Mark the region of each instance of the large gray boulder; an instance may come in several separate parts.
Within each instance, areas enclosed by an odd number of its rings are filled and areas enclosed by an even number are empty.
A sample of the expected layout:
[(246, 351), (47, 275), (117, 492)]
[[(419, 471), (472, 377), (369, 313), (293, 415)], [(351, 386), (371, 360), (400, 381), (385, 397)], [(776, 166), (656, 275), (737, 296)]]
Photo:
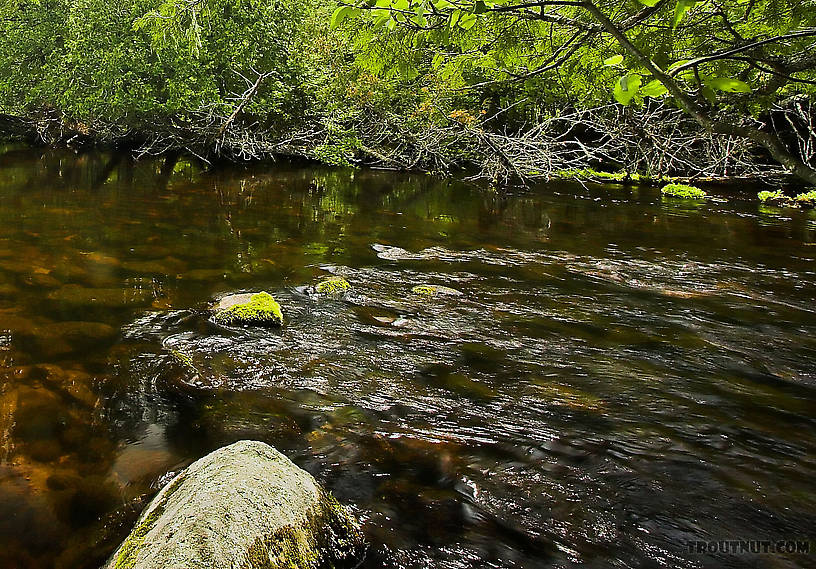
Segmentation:
[(161, 490), (142, 513), (135, 527), (106, 564), (105, 569), (301, 569), (354, 566), (364, 553), (365, 544), (357, 522), (329, 493), (320, 487), (313, 477), (269, 445), (255, 441), (240, 441), (201, 458), (179, 474)]

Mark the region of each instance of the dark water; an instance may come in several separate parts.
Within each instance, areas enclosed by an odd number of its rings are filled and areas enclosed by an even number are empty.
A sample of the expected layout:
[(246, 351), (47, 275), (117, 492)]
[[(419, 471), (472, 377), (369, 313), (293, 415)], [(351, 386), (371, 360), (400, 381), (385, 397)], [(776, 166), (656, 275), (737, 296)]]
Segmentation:
[[(245, 437), (269, 441), (310, 472), (360, 514), (372, 546), (364, 567), (813, 567), (816, 554), (703, 555), (687, 551), (686, 540), (749, 539), (813, 539), (816, 525), (816, 216), (805, 212), (764, 210), (745, 198), (700, 205), (662, 200), (655, 190), (555, 184), (507, 196), (417, 176), (282, 166), (206, 173), (184, 163), (6, 148), (0, 159), (0, 568), (96, 568), (124, 537), (142, 506), (171, 474), (214, 448)], [(206, 308), (220, 293), (268, 290), (280, 300), (288, 321), (282, 330), (225, 330), (208, 322)], [(341, 300), (311, 298), (302, 288), (329, 274), (343, 275), (354, 288)], [(429, 298), (411, 293), (412, 286), (426, 283), (450, 286), (464, 294)]]

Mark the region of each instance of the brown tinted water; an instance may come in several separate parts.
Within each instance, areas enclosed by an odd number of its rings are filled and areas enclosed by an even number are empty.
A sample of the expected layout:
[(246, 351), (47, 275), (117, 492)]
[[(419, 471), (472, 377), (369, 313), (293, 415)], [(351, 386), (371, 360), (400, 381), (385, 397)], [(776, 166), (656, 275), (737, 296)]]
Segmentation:
[[(6, 148), (0, 158), (0, 568), (96, 568), (127, 532), (141, 508), (171, 474), (218, 446), (244, 438), (263, 439), (279, 448), (358, 511), (372, 545), (364, 567), (812, 567), (815, 554), (689, 554), (687, 540), (812, 538), (816, 520), (816, 301), (816, 216), (807, 212), (759, 209), (750, 196), (703, 204), (663, 200), (656, 190), (553, 184), (504, 196), (467, 185), (392, 173), (272, 166), (204, 172), (190, 164)], [(205, 308), (220, 294), (267, 289), (282, 303), (287, 323), (281, 330), (221, 329), (210, 322)], [(343, 275), (354, 287), (343, 299), (316, 298), (304, 288), (329, 274)], [(410, 289), (426, 282), (455, 288), (462, 296), (420, 297)]]

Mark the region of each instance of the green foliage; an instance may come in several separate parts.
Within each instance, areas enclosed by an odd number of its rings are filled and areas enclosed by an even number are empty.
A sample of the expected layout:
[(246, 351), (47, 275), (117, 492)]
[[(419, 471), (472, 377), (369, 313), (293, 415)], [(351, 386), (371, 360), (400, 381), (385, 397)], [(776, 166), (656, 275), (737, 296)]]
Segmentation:
[[(517, 116), (520, 122), (542, 114), (554, 100), (576, 105), (595, 105), (611, 97), (621, 105), (642, 104), (646, 98), (666, 98), (675, 103), (664, 80), (632, 58), (622, 44), (601, 30), (601, 22), (581, 5), (545, 3), (539, 16), (522, 2), (467, 0), (455, 3), (444, 0), (361, 0), (337, 8), (332, 24), (366, 39), (358, 53), (358, 61), (377, 74), (393, 69), (398, 60), (402, 68), (412, 68), (411, 77), (425, 77), (427, 82), (466, 91), (475, 100), (498, 96), (504, 106), (518, 103), (504, 120)], [(813, 93), (814, 63), (782, 82), (774, 70), (781, 60), (795, 62), (813, 45), (812, 34), (774, 40), (780, 36), (816, 25), (816, 12), (798, 0), (728, 0), (714, 4), (695, 0), (642, 0), (638, 3), (600, 0), (593, 3), (613, 24), (623, 28), (633, 47), (667, 73), (683, 92), (703, 105), (726, 112), (755, 114), (770, 109), (774, 101), (794, 93)], [(646, 5), (655, 11), (628, 25)], [(740, 47), (753, 41), (762, 43), (750, 50)], [(410, 56), (405, 54), (404, 44), (413, 43)], [(722, 55), (734, 47), (738, 49), (732, 56)]]
[(694, 186), (687, 185), (683, 184), (673, 183), (665, 186), (661, 189), (661, 193), (666, 196), (684, 199), (693, 199), (697, 200), (706, 199), (708, 196), (703, 190)]
[(82, 130), (112, 135), (130, 130), (147, 131), (194, 126), (216, 129), (234, 110), (242, 96), (262, 72), (267, 77), (242, 114), (242, 120), (264, 129), (282, 129), (303, 118), (309, 97), (307, 71), (301, 57), (306, 3), (276, 3), (258, 0), (207, 0), (196, 4), (180, 0), (166, 0), (157, 7), (155, 0), (26, 0), (0, 4), (0, 107), (9, 113), (28, 114), (56, 109)]

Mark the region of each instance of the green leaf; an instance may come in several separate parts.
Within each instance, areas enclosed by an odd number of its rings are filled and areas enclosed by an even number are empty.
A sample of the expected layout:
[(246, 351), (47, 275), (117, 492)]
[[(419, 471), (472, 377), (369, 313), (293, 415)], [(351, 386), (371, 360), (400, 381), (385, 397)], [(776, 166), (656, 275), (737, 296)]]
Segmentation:
[(651, 97), (656, 98), (660, 97), (664, 95), (668, 92), (667, 88), (658, 80), (652, 80), (640, 89), (641, 95), (645, 97)]
[(750, 86), (741, 80), (730, 78), (719, 77), (708, 79), (706, 82), (708, 86), (712, 89), (726, 92), (747, 93), (751, 92)]
[(653, 7), (661, 0), (639, 0), (639, 2), (649, 7)]
[(703, 85), (701, 89), (702, 95), (712, 104), (716, 104), (717, 99), (716, 94), (712, 88), (707, 85)]
[(642, 80), (641, 75), (631, 74), (622, 77), (617, 81), (613, 90), (613, 95), (617, 102), (625, 106), (630, 104), (631, 101), (637, 93), (640, 88)]
[(675, 10), (673, 25), (675, 29), (679, 24), (687, 12), (695, 6), (698, 0), (678, 0)]
[(425, 27), (427, 24), (427, 19), (425, 18), (423, 13), (418, 13), (418, 14), (412, 17), (411, 20), (414, 24), (420, 27)]
[(457, 9), (452, 12), (450, 18), (449, 22), (449, 26), (451, 30), (456, 27), (463, 13), (461, 10)]
[(474, 14), (470, 14), (464, 13), (460, 18), (458, 23), (459, 27), (465, 30), (469, 30), (475, 25), (476, 21), (476, 17)]
[(473, 14), (481, 14), (487, 12), (487, 7), (484, 1), (480, 0), (477, 0), (474, 5)]
[(334, 12), (331, 17), (330, 26), (331, 29), (335, 29), (347, 18), (352, 15), (352, 12), (356, 9), (351, 6), (339, 6)]
[(373, 24), (375, 28), (381, 27), (387, 23), (390, 19), (391, 14), (389, 10), (381, 9), (376, 9), (371, 12), (374, 14)]
[(604, 62), (603, 62), (605, 66), (614, 66), (618, 65), (622, 62), (624, 58), (623, 55), (617, 54), (619, 55), (612, 56), (604, 60)]

